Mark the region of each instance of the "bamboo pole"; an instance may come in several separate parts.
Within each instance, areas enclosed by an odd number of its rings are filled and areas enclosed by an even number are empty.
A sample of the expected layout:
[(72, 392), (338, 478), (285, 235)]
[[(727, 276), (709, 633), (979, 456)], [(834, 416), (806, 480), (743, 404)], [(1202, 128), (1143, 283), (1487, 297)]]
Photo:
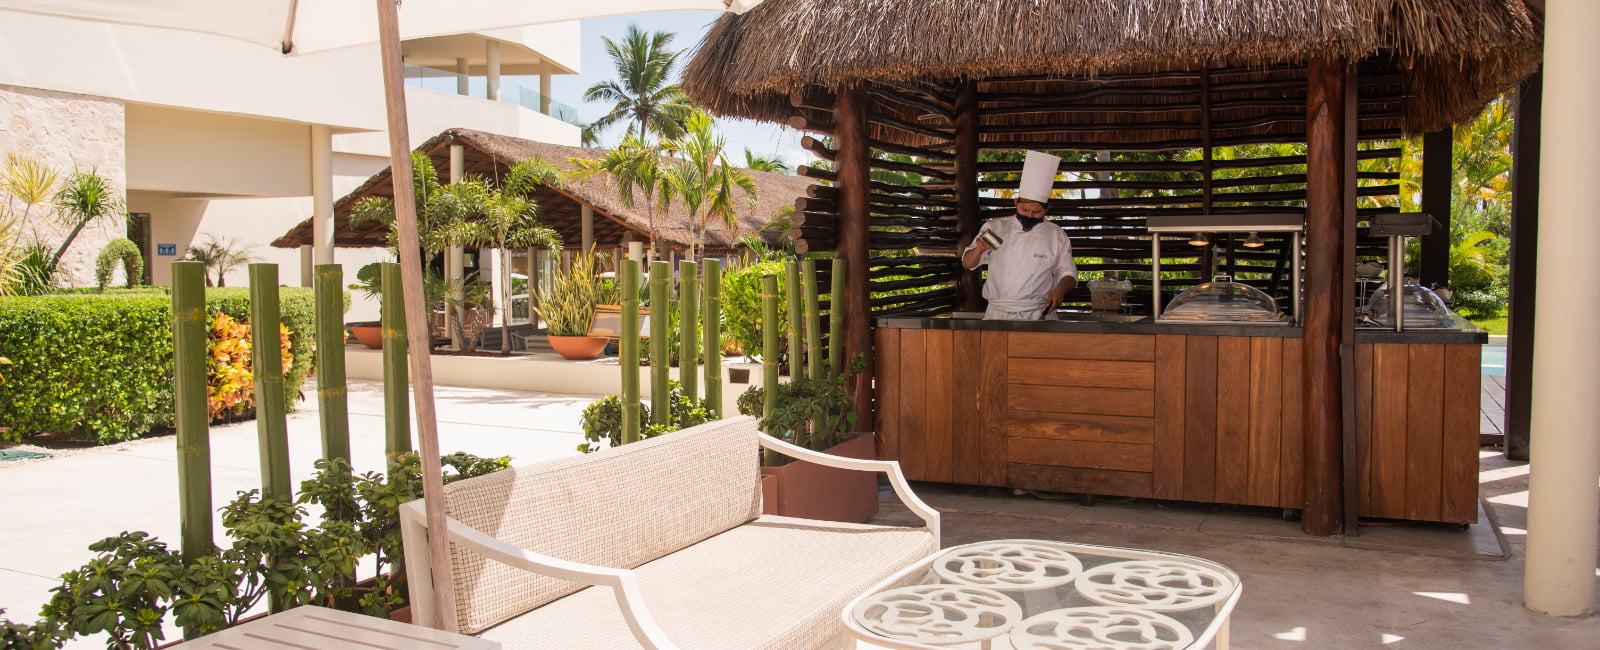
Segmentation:
[(344, 308), (344, 290), (342, 266), (335, 264), (317, 265), (314, 270), (314, 284), (316, 319), (316, 366), (323, 455), (324, 459), (341, 458), (348, 462), (350, 458), (350, 445), (343, 320)]
[(405, 92), (398, 24), (398, 8), (395, 0), (376, 0), (384, 82), (393, 192), (404, 292), (407, 304), (414, 307), (405, 312), (410, 348), (420, 352), (410, 357), (416, 412), (427, 529), (436, 533), (429, 535), (429, 568), (436, 598), (434, 626), (449, 633), (457, 630), (453, 579), (446, 535), (446, 521), (430, 355), (430, 334), (424, 310), (415, 307), (423, 305), (422, 264), (410, 156), (409, 130), (404, 97)]
[(784, 263), (785, 280), (784, 301), (787, 306), (787, 322), (784, 330), (787, 342), (789, 376), (792, 382), (805, 376), (802, 358), (802, 324), (804, 319), (799, 266), (797, 262), (791, 260)]
[[(764, 275), (761, 281), (762, 326), (763, 338), (762, 360), (763, 372), (763, 418), (771, 418), (776, 407), (779, 378), (778, 357), (778, 302), (779, 298), (776, 275)], [(764, 465), (773, 466), (779, 462), (779, 457), (776, 452), (769, 449), (764, 451)]]
[(699, 398), (698, 381), (699, 359), (698, 349), (699, 339), (699, 313), (698, 264), (692, 261), (682, 261), (680, 265), (680, 338), (681, 342), (679, 378), (690, 404), (694, 404)]
[(639, 315), (638, 278), (641, 264), (637, 259), (622, 260), (619, 291), (621, 298), (622, 315), (619, 345), (619, 363), (621, 371), (622, 444), (628, 444), (640, 440), (639, 351)]
[(205, 268), (203, 262), (185, 262), (172, 263), (172, 293), (175, 408), (182, 554), (187, 564), (210, 552), (214, 549), (213, 530), (207, 390), (208, 328), (205, 305)]
[(398, 263), (383, 263), (381, 267), (382, 355), (385, 402), (385, 423), (386, 459), (392, 461), (398, 456), (413, 450), (410, 421), (410, 412), (406, 307), (401, 269)]
[(821, 329), (816, 264), (816, 260), (808, 259), (802, 262), (802, 281), (804, 298), (805, 338), (805, 356), (808, 368), (808, 376), (814, 381), (820, 380), (824, 375), (824, 355), (821, 343)]
[(704, 345), (706, 357), (704, 372), (706, 401), (714, 418), (719, 419), (723, 417), (721, 374), (722, 350), (720, 332), (721, 261), (716, 259), (707, 259), (704, 263)]
[(249, 269), (250, 295), (249, 317), (252, 349), (252, 369), (263, 492), (263, 496), (292, 502), (293, 492), (289, 471), (285, 397), (280, 332), (280, 310), (277, 266), (273, 264), (250, 264)]
[(671, 273), (671, 264), (666, 261), (653, 261), (650, 266), (649, 287), (651, 316), (650, 323), (651, 367), (651, 424), (664, 424), (671, 423), (669, 377), (670, 368), (669, 357), (670, 339), (669, 322), (670, 316), (668, 283)]
[(834, 257), (831, 266), (831, 278), (829, 316), (828, 363), (833, 373), (843, 373), (843, 324), (844, 294), (846, 262), (842, 257)]

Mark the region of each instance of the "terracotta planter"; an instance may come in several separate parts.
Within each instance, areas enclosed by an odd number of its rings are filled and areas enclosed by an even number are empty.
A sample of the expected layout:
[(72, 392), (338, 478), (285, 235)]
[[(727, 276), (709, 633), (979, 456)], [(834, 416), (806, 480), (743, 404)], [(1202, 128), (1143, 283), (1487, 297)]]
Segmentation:
[(586, 360), (595, 358), (604, 350), (608, 341), (607, 339), (584, 336), (561, 336), (547, 335), (547, 339), (553, 349), (565, 359), (574, 360)]
[(365, 346), (371, 349), (382, 349), (382, 329), (380, 324), (353, 324), (348, 327), (357, 340)]
[[(801, 518), (861, 523), (878, 514), (877, 474), (822, 466), (804, 461), (796, 461), (780, 467), (762, 467), (763, 513)], [(867, 433), (828, 449), (824, 453), (851, 458), (876, 459), (875, 434)]]

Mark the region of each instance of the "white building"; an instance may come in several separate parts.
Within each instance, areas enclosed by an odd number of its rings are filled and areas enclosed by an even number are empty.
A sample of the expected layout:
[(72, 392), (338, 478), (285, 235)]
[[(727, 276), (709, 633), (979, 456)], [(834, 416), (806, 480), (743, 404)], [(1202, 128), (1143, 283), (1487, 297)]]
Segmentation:
[[(333, 201), (388, 165), (382, 82), (376, 44), (290, 58), (254, 45), (215, 36), (13, 13), (0, 22), (0, 152), (36, 156), (57, 169), (93, 168), (126, 191), (131, 225), (104, 224), (80, 234), (62, 264), (73, 284), (93, 284), (93, 259), (109, 239), (126, 236), (144, 245), (153, 284), (168, 283), (171, 262), (182, 259), (187, 248), (213, 238), (238, 240), (260, 261), (278, 263), (283, 285), (310, 285), (309, 263), (338, 262), (352, 280), (357, 268), (382, 256), (382, 251), (282, 251), (266, 244), (315, 212), (330, 211)], [(580, 130), (549, 96), (550, 76), (579, 70), (579, 25), (568, 22), (405, 41), (407, 100), (412, 142), (420, 142), (448, 128), (461, 127), (564, 145), (579, 145)], [(376, 318), (376, 309), (357, 300), (349, 319)], [(227, 277), (229, 286), (246, 284), (241, 268)]]

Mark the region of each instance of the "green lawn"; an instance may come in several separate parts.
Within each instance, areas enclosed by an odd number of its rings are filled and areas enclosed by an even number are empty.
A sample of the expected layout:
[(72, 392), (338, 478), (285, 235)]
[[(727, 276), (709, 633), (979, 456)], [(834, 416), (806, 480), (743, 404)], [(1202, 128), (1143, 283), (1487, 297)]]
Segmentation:
[(1481, 319), (1477, 318), (1469, 319), (1476, 325), (1486, 330), (1492, 335), (1503, 335), (1507, 334), (1508, 324), (1508, 318), (1505, 314), (1491, 318), (1485, 318)]

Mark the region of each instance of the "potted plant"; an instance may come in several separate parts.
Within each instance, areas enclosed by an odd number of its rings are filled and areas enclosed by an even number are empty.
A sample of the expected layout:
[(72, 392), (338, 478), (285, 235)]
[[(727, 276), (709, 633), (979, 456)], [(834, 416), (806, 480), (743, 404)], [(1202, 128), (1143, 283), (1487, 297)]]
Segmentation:
[(579, 360), (595, 358), (605, 347), (607, 339), (587, 336), (594, 318), (596, 304), (616, 302), (615, 288), (601, 278), (599, 273), (600, 261), (598, 255), (588, 251), (575, 256), (569, 268), (556, 273), (549, 290), (541, 290), (535, 310), (546, 325), (547, 338), (552, 348), (567, 359)]
[[(857, 356), (849, 374), (828, 369), (819, 377), (802, 376), (775, 386), (777, 393), (776, 405), (770, 413), (762, 414), (766, 386), (753, 386), (738, 398), (737, 405), (741, 415), (762, 416), (760, 427), (764, 432), (799, 446), (837, 456), (865, 459), (876, 459), (874, 433), (851, 433), (854, 426), (846, 385), (847, 377), (865, 366), (865, 358)], [(784, 516), (861, 523), (878, 513), (877, 482), (875, 474), (829, 467), (780, 457), (762, 467), (763, 513)]]
[[(348, 285), (349, 290), (361, 291), (368, 299), (381, 299), (381, 262), (374, 262), (363, 266), (357, 271), (356, 282)], [(360, 321), (346, 323), (346, 328), (360, 343), (371, 349), (382, 349), (382, 334), (381, 321)]]

